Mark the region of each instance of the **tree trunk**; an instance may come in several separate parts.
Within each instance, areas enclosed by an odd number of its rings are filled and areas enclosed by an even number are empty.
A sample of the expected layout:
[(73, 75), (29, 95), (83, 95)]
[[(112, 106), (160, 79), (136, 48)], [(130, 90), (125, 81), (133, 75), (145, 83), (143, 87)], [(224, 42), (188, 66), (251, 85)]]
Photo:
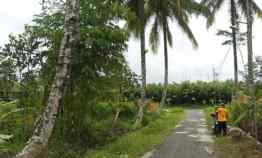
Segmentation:
[(67, 0), (66, 3), (65, 24), (64, 27), (64, 34), (58, 56), (58, 62), (57, 62), (55, 78), (51, 89), (46, 107), (38, 122), (33, 134), (27, 144), (21, 152), (15, 158), (38, 158), (42, 151), (46, 149), (50, 138), (53, 131), (58, 113), (59, 106), (66, 86), (66, 80), (70, 78), (71, 55), (78, 43), (80, 38), (80, 0)]
[(112, 125), (112, 129), (114, 129), (117, 124), (118, 119), (121, 111), (120, 108), (117, 108), (116, 111), (116, 113), (114, 117)]
[(234, 94), (235, 96), (238, 85), (238, 66), (237, 51), (237, 47), (236, 34), (237, 24), (236, 22), (237, 18), (236, 5), (235, 0), (231, 0), (231, 17), (232, 33), (233, 48), (234, 62), (234, 82), (235, 86), (234, 90)]
[(257, 140), (257, 129), (256, 110), (256, 100), (255, 95), (254, 76), (253, 54), (252, 41), (252, 32), (253, 18), (251, 9), (251, 5), (250, 0), (247, 0), (247, 21), (247, 39), (248, 57), (248, 90), (250, 98), (250, 102), (249, 100), (250, 105), (252, 108), (252, 133), (255, 137)]
[(160, 111), (163, 107), (165, 104), (167, 94), (168, 84), (168, 55), (167, 40), (167, 26), (166, 22), (164, 22), (163, 27), (164, 44), (164, 57), (165, 67), (164, 72), (165, 70), (164, 79), (164, 85), (162, 95), (161, 101), (158, 111), (159, 113)]
[(141, 99), (142, 103), (140, 107), (139, 105), (139, 110), (137, 116), (134, 126), (134, 128), (137, 128), (141, 123), (143, 119), (143, 113), (145, 105), (146, 97), (146, 59), (145, 42), (145, 23), (144, 6), (144, 0), (139, 0), (138, 6), (139, 8), (140, 27), (140, 35), (141, 53), (141, 70), (142, 80), (141, 95)]

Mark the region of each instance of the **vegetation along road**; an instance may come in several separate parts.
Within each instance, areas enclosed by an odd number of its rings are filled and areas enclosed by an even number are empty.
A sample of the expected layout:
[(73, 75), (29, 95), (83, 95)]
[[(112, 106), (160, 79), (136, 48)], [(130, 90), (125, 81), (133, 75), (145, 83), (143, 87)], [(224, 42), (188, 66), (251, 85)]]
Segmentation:
[[(262, 0), (95, 0), (1, 0), (0, 5), (0, 147), (0, 158), (194, 158), (262, 158), (262, 121)], [(206, 123), (213, 124), (210, 115), (219, 104), (227, 108), (220, 111), (217, 120), (225, 126), (225, 120), (230, 127), (227, 136), (212, 137)], [(215, 34), (223, 38), (215, 39)], [(207, 31), (213, 24), (213, 28)]]

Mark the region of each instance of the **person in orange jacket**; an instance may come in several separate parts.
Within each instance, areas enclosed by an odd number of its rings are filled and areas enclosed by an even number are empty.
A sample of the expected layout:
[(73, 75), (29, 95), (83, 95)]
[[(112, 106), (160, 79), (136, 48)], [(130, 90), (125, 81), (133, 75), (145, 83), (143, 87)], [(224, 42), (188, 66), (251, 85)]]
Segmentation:
[(221, 106), (217, 108), (216, 113), (218, 124), (218, 134), (221, 135), (225, 135), (223, 136), (227, 135), (227, 127), (228, 113), (225, 108), (225, 106), (223, 103)]

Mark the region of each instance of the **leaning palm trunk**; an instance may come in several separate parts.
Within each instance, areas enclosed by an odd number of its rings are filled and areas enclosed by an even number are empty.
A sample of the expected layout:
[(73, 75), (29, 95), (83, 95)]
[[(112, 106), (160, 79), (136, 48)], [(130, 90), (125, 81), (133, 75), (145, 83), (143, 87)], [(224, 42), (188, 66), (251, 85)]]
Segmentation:
[(58, 62), (57, 62), (55, 78), (50, 92), (46, 107), (43, 113), (40, 118), (36, 123), (36, 127), (32, 136), (22, 151), (22, 152), (17, 155), (16, 158), (38, 158), (42, 151), (47, 148), (48, 143), (54, 128), (59, 107), (64, 91), (66, 87), (66, 81), (70, 76), (71, 54), (78, 43), (80, 36), (80, 24), (79, 20), (80, 16), (79, 17), (80, 11), (80, 0), (67, 0), (66, 3), (65, 24), (64, 27), (64, 34), (58, 56)]
[(235, 0), (231, 0), (231, 17), (232, 33), (233, 48), (234, 62), (234, 83), (235, 85), (234, 90), (234, 94), (235, 96), (238, 85), (238, 67), (237, 50), (236, 33), (236, 28), (237, 30), (236, 25), (237, 24), (236, 21), (237, 17), (236, 6)]
[(164, 22), (163, 26), (164, 42), (164, 58), (165, 68), (164, 72), (165, 70), (164, 79), (164, 85), (162, 95), (161, 101), (158, 111), (159, 113), (165, 104), (167, 94), (168, 84), (168, 56), (167, 41), (167, 26)]
[(116, 113), (114, 117), (112, 125), (112, 129), (114, 129), (117, 124), (119, 117), (121, 111), (120, 108), (117, 108), (116, 111)]
[(139, 7), (140, 29), (140, 35), (141, 53), (141, 69), (142, 79), (141, 96), (141, 105), (139, 105), (139, 109), (136, 120), (134, 126), (134, 128), (136, 128), (142, 123), (144, 110), (146, 98), (146, 65), (145, 48), (145, 23), (144, 6), (144, 0), (139, 0), (138, 7)]
[(258, 138), (257, 131), (256, 105), (255, 93), (254, 78), (254, 72), (253, 57), (252, 38), (252, 31), (253, 19), (250, 0), (247, 0), (246, 4), (247, 6), (247, 39), (248, 57), (248, 90), (250, 98), (250, 104), (252, 108), (252, 133), (255, 137), (256, 139)]
[(142, 103), (142, 105), (139, 105), (139, 108), (136, 120), (134, 125), (134, 129), (137, 129), (141, 124), (143, 120), (144, 110), (144, 105), (146, 104)]

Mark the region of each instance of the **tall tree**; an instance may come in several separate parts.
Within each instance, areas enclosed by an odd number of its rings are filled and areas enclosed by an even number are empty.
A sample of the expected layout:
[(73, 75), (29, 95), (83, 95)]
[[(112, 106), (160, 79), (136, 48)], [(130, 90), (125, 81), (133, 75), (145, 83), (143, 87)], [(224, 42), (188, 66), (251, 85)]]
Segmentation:
[[(229, 3), (230, 19), (232, 31), (232, 40), (233, 44), (232, 44), (234, 56), (234, 77), (235, 87), (237, 87), (238, 83), (238, 69), (237, 50), (237, 46), (236, 33), (238, 26), (237, 20), (239, 16), (239, 10), (243, 13), (241, 14), (247, 15), (247, 13), (246, 0), (240, 0), (234, 1), (236, 0), (230, 0)], [(208, 19), (207, 24), (208, 27), (212, 25), (215, 21), (215, 17), (219, 10), (221, 10), (221, 9), (223, 5), (227, 0), (202, 0), (202, 3), (206, 5), (211, 9), (211, 13)], [(257, 14), (261, 16), (261, 10), (254, 0), (251, 0), (251, 5), (252, 14)]]
[(134, 13), (135, 16), (132, 18), (128, 19), (128, 23), (127, 21), (128, 27), (129, 29), (134, 32), (135, 36), (140, 38), (140, 42), (141, 64), (141, 75), (142, 79), (141, 96), (141, 101), (139, 101), (139, 109), (136, 120), (134, 126), (134, 128), (137, 128), (141, 123), (143, 119), (143, 113), (146, 100), (146, 58), (145, 39), (145, 30), (146, 24), (145, 7), (145, 1), (143, 0), (128, 0), (127, 3), (127, 5), (132, 13)]
[(180, 0), (152, 0), (148, 2), (148, 6), (146, 15), (147, 15), (153, 18), (153, 26), (150, 33), (150, 43), (153, 53), (157, 51), (159, 44), (160, 31), (162, 30), (163, 35), (164, 49), (164, 59), (165, 67), (164, 72), (165, 70), (164, 81), (164, 88), (162, 93), (162, 97), (159, 110), (164, 106), (167, 94), (168, 80), (168, 45), (171, 46), (173, 45), (172, 36), (169, 25), (169, 21), (177, 21), (178, 25), (183, 31), (191, 41), (194, 47), (198, 46), (197, 42), (189, 26), (188, 27), (189, 19), (189, 15), (192, 14), (197, 14), (197, 15), (201, 14), (208, 15), (208, 10), (198, 3), (193, 0), (186, 0), (188, 1)]
[(255, 134), (256, 139), (258, 138), (257, 131), (257, 126), (256, 109), (256, 105), (255, 92), (254, 75), (254, 71), (253, 52), (252, 35), (253, 19), (251, 7), (252, 4), (250, 0), (246, 0), (246, 5), (247, 15), (246, 13), (247, 21), (247, 42), (248, 60), (248, 81), (247, 79), (248, 87), (248, 92), (250, 96), (250, 104), (252, 108), (252, 115), (253, 119), (252, 124), (252, 132), (254, 136)]
[(232, 38), (233, 49), (234, 63), (234, 78), (235, 88), (239, 87), (238, 86), (238, 66), (237, 51), (237, 47), (236, 32), (238, 28), (237, 25), (237, 18), (238, 20), (236, 6), (235, 0), (230, 0), (230, 6), (231, 18)]
[(80, 0), (67, 0), (65, 7), (64, 35), (63, 37), (58, 55), (58, 61), (56, 67), (56, 72), (55, 76), (49, 96), (47, 104), (43, 113), (40, 118), (36, 123), (36, 127), (33, 134), (28, 143), (24, 148), (15, 158), (37, 158), (41, 153), (47, 146), (55, 125), (57, 115), (61, 99), (66, 88), (66, 80), (70, 78), (70, 74), (71, 56), (79, 42), (80, 36)]
[(41, 55), (42, 51), (39, 50), (44, 47), (43, 45), (36, 33), (33, 27), (27, 26), (25, 26), (25, 30), (23, 33), (16, 36), (11, 34), (9, 36), (9, 42), (3, 46), (2, 52), (3, 56), (7, 57), (14, 61), (14, 65), (17, 70), (19, 78), (20, 83), (22, 86), (22, 81), (29, 78), (32, 74), (34, 70), (35, 71), (40, 68), (39, 67), (41, 62), (43, 62), (43, 59)]

